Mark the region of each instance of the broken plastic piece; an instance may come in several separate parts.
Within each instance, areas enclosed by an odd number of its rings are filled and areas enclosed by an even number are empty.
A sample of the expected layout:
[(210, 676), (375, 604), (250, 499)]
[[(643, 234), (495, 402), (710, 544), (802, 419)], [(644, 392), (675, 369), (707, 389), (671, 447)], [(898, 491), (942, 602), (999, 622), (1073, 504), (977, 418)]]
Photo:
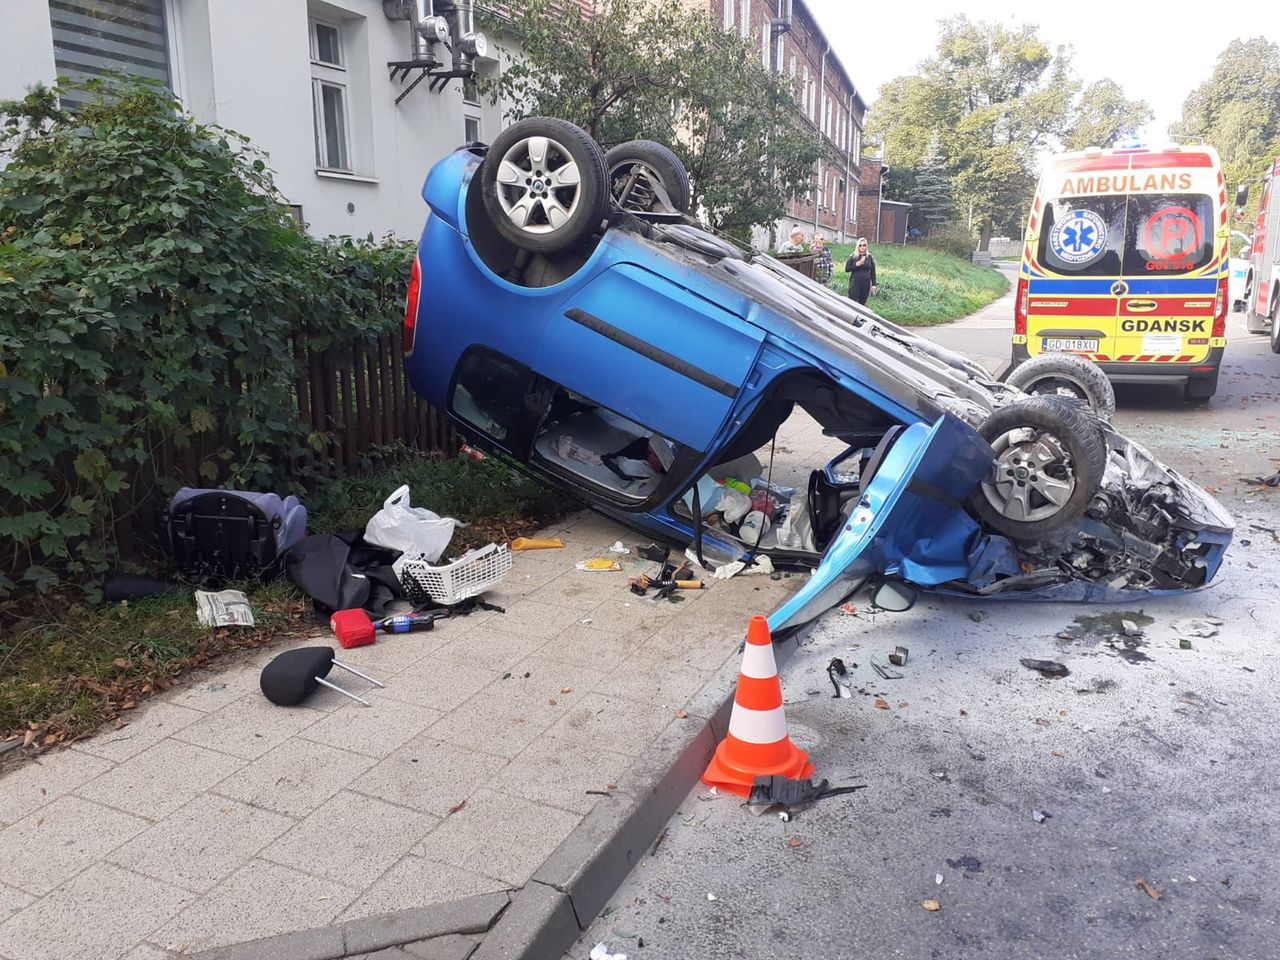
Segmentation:
[(1179, 645), (1180, 649), (1192, 649), (1192, 641), (1188, 638), (1184, 637), (1179, 639)]
[(1041, 810), (1032, 809), (1032, 819), (1037, 823), (1042, 823), (1049, 819), (1051, 815)]
[(591, 950), (589, 956), (590, 960), (627, 960), (627, 955), (620, 953), (615, 954), (611, 952), (605, 943), (599, 942)]
[(905, 675), (899, 671), (891, 669), (879, 663), (873, 658), (868, 658), (872, 668), (882, 679), (891, 680), (902, 679)]
[(891, 664), (895, 666), (902, 667), (906, 664), (909, 654), (908, 648), (904, 646), (896, 646), (895, 651), (889, 654), (888, 658)]
[(1216, 636), (1220, 622), (1215, 623), (1216, 618), (1185, 618), (1172, 621), (1169, 626), (1178, 634), (1185, 636), (1204, 639)]
[(669, 548), (655, 543), (651, 543), (647, 545), (640, 545), (636, 547), (636, 553), (643, 559), (654, 562), (661, 563), (666, 563), (670, 553)]
[(1143, 629), (1132, 620), (1122, 619), (1121, 626), (1123, 635), (1130, 637), (1139, 637), (1143, 635)]
[(617, 540), (609, 548), (609, 552), (623, 555), (631, 553), (630, 549), (625, 546), (621, 540)]
[(764, 775), (755, 777), (747, 803), (749, 805), (765, 805), (780, 804), (787, 806), (812, 802), (829, 797), (851, 793), (866, 788), (865, 784), (828, 788), (829, 781), (824, 779), (815, 784), (812, 779), (794, 779), (779, 775)]

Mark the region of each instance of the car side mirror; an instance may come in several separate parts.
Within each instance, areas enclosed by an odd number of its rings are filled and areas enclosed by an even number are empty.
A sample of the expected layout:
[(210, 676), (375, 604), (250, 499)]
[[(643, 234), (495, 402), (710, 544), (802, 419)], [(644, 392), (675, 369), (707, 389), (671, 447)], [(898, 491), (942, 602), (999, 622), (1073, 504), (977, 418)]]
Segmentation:
[(872, 598), (872, 605), (878, 609), (890, 612), (906, 612), (914, 606), (918, 598), (918, 591), (913, 587), (903, 582), (895, 580), (885, 580), (876, 589)]
[(1243, 208), (1247, 203), (1249, 191), (1249, 184), (1240, 184), (1237, 189), (1235, 204), (1239, 208)]

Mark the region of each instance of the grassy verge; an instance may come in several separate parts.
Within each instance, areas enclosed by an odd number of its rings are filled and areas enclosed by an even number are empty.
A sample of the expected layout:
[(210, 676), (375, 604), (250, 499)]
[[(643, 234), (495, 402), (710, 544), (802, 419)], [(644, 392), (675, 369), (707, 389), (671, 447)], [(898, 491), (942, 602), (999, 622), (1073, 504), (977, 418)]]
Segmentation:
[[(877, 267), (879, 293), (869, 300), (868, 306), (886, 319), (907, 326), (918, 326), (943, 323), (961, 318), (994, 301), (1006, 292), (1008, 285), (1006, 278), (996, 270), (980, 267), (952, 255), (919, 247), (874, 246), (872, 251)], [(828, 285), (843, 294), (848, 292), (848, 276), (842, 268), (852, 249), (852, 245), (836, 245), (831, 248), (835, 271)]]
[[(86, 736), (103, 723), (126, 724), (128, 714), (141, 700), (170, 686), (189, 670), (235, 654), (269, 645), (286, 636), (317, 627), (310, 603), (285, 577), (269, 583), (229, 584), (249, 594), (258, 627), (210, 630), (197, 624), (192, 590), (131, 602), (96, 607), (64, 596), (35, 598), (23, 609), (0, 612), (0, 741), (20, 738), (29, 753)], [(394, 488), (409, 482), (413, 503), (468, 522), (456, 532), (450, 553), (531, 531), (556, 519), (570, 507), (566, 501), (493, 458), (482, 461), (403, 455), (394, 456), (368, 476), (337, 481), (323, 492), (309, 518), (310, 533), (360, 530)]]

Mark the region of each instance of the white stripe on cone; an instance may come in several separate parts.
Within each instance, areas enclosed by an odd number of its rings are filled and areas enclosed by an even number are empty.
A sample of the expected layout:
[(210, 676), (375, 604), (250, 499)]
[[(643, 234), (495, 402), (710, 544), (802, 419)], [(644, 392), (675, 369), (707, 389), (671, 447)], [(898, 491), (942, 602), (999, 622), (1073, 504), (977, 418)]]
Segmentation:
[(741, 741), (757, 744), (773, 744), (787, 737), (786, 722), (782, 705), (770, 710), (754, 710), (735, 703), (732, 710), (729, 726), (729, 735)]
[(740, 671), (741, 675), (757, 679), (767, 679), (777, 675), (777, 669), (772, 644), (760, 645), (748, 643), (745, 647), (744, 655)]

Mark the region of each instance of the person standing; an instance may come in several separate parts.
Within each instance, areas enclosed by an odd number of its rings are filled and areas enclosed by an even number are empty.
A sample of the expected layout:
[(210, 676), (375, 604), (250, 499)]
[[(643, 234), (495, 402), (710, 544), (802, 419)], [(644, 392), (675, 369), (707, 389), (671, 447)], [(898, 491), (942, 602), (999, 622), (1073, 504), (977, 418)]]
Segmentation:
[(778, 249), (778, 253), (783, 254), (804, 253), (804, 231), (798, 226), (791, 231), (789, 241), (782, 244)]
[(814, 279), (825, 285), (831, 277), (833, 272), (833, 263), (830, 250), (826, 246), (824, 236), (815, 234), (811, 243), (811, 252), (816, 255), (814, 270)]
[(875, 261), (869, 251), (867, 238), (860, 238), (845, 264), (845, 269), (849, 276), (848, 294), (849, 298), (865, 305), (869, 296), (878, 291)]

